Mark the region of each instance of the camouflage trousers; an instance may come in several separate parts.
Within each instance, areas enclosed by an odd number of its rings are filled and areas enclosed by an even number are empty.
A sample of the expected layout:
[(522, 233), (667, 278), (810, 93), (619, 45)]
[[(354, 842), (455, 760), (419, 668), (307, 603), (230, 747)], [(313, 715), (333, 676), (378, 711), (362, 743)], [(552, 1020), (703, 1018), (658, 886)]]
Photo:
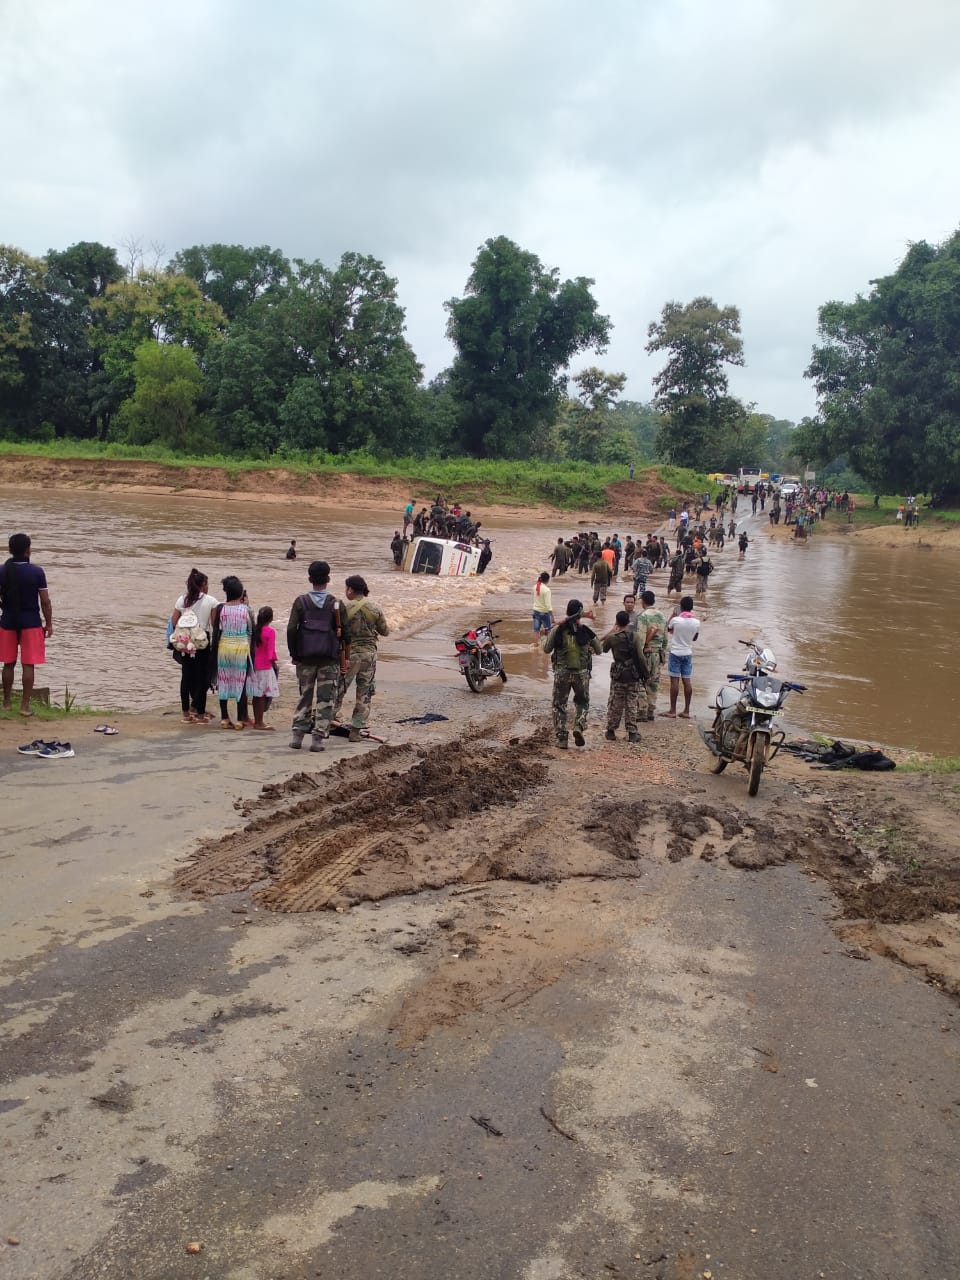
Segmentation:
[(662, 659), (659, 653), (645, 653), (644, 657), (648, 667), (649, 675), (643, 685), (646, 695), (646, 718), (650, 720), (654, 719), (656, 712), (656, 704), (660, 681), (660, 675), (662, 667)]
[(646, 718), (646, 697), (644, 687), (639, 681), (627, 682), (612, 682), (608, 699), (606, 728), (608, 732), (615, 730), (623, 718), (628, 735), (639, 733), (639, 721)]
[(365, 728), (369, 719), (371, 700), (375, 690), (375, 683), (377, 660), (376, 650), (354, 648), (351, 651), (349, 663), (346, 673), (340, 675), (338, 692), (333, 716), (334, 720), (339, 717), (342, 705), (351, 684), (356, 681), (356, 694), (351, 722), (351, 726), (357, 728)]
[(574, 694), (574, 728), (582, 732), (585, 728), (589, 706), (589, 695), (590, 673), (586, 671), (576, 671), (564, 669), (557, 669), (554, 674), (552, 706), (554, 729), (557, 742), (566, 743), (568, 738), (567, 721), (567, 710), (570, 692)]
[(296, 666), (300, 697), (296, 709), (292, 726), (295, 733), (312, 734), (323, 737), (328, 734), (337, 699), (340, 675), (338, 660), (324, 663), (298, 662)]

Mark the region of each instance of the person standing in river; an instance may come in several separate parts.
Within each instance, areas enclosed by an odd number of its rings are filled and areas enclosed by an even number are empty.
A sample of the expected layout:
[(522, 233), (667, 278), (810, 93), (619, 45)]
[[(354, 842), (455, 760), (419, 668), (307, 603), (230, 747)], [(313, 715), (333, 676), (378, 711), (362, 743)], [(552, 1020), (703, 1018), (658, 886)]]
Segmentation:
[(541, 630), (547, 635), (554, 624), (552, 609), (552, 595), (550, 585), (550, 574), (544, 570), (539, 576), (534, 588), (532, 617), (533, 621), (533, 634), (535, 643), (539, 638)]
[(11, 710), (15, 670), (18, 654), (21, 664), (22, 690), (19, 714), (26, 719), (32, 716), (31, 699), (35, 682), (35, 667), (45, 663), (45, 641), (53, 635), (52, 607), (44, 569), (30, 563), (31, 538), (24, 533), (16, 533), (9, 538), (8, 547), (10, 557), (5, 563), (0, 581), (0, 598), (2, 605), (0, 616), (0, 661), (2, 665), (2, 694), (4, 711)]

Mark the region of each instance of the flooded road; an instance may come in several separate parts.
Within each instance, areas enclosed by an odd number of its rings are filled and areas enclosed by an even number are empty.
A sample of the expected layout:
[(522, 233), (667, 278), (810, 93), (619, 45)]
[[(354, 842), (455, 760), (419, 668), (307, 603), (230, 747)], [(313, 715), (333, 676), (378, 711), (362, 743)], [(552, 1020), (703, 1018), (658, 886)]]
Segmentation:
[[(483, 515), (485, 529), (494, 540), (494, 562), (479, 579), (416, 579), (394, 572), (388, 549), (397, 514), (323, 508), (311, 502), (281, 504), (70, 491), (38, 494), (7, 488), (0, 493), (7, 533), (23, 529), (33, 537), (33, 559), (46, 569), (55, 609), (55, 635), (37, 685), (50, 685), (53, 700), (62, 701), (66, 689), (81, 702), (112, 709), (177, 708), (179, 672), (165, 647), (165, 623), (192, 565), (207, 573), (215, 596), (222, 576), (234, 572), (243, 580), (254, 606), (273, 605), (281, 651), (284, 623), (292, 600), (306, 585), (306, 566), (313, 557), (329, 559), (338, 589), (347, 573), (362, 573), (395, 631), (382, 647), (382, 680), (421, 680), (426, 666), (438, 684), (448, 688), (463, 684), (453, 661), (452, 636), (480, 618), (503, 618), (499, 631), (513, 693), (548, 698), (549, 662), (532, 643), (529, 614), (532, 585), (557, 535), (577, 529), (575, 519), (532, 523)], [(847, 539), (814, 538), (808, 547), (769, 534), (764, 517), (744, 517), (752, 542), (745, 562), (729, 547), (717, 556), (695, 661), (693, 710), (701, 718), (725, 674), (743, 665), (738, 639), (759, 638), (776, 649), (782, 675), (809, 685), (807, 695), (794, 695), (787, 711), (791, 726), (849, 738), (954, 755), (960, 686), (951, 660), (960, 623), (960, 603), (945, 586), (954, 571), (952, 554), (907, 547), (893, 551)], [(554, 581), (554, 607), (561, 612), (570, 597), (590, 598), (586, 579), (569, 574)], [(472, 717), (497, 697), (498, 684), (477, 697), (464, 690), (464, 714)], [(282, 673), (279, 722), (292, 710), (293, 673)], [(611, 625), (621, 593), (615, 586), (605, 607), (598, 609), (598, 632)], [(602, 531), (647, 532), (614, 515), (608, 518)], [(606, 697), (606, 657), (595, 673), (596, 702)], [(289, 564), (282, 557), (291, 537), (297, 538), (300, 560)], [(664, 606), (665, 572), (650, 581)]]

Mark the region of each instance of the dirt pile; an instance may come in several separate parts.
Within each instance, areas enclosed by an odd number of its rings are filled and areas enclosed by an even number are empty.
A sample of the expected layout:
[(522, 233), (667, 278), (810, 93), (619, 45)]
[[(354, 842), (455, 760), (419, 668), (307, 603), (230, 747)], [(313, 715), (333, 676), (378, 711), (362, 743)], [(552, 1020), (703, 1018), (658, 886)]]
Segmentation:
[[(454, 886), (468, 895), (485, 886), (519, 883), (555, 890), (580, 879), (640, 880), (654, 870), (693, 861), (755, 872), (792, 862), (829, 881), (841, 902), (839, 930), (854, 950), (872, 949), (923, 969), (931, 981), (960, 995), (960, 837), (957, 833), (960, 785), (941, 778), (810, 775), (803, 764), (784, 761), (765, 778), (763, 804), (705, 773), (705, 762), (690, 741), (668, 730), (648, 731), (644, 751), (603, 743), (585, 752), (555, 752), (542, 731), (520, 739), (512, 720), (486, 721), (461, 740), (425, 748), (397, 746), (350, 758), (321, 773), (300, 772), (244, 805), (245, 829), (201, 846), (176, 878), (179, 886), (199, 897), (246, 890), (266, 909), (290, 912), (347, 908), (356, 903)], [(508, 937), (508, 921), (481, 916), (473, 918), (454, 948), (463, 960), (487, 954), (493, 970), (514, 973), (514, 960), (493, 944)], [(550, 982), (554, 963), (518, 935), (509, 951), (520, 968)], [(480, 969), (472, 965), (466, 989), (451, 987), (439, 1002), (450, 1010), (472, 1006), (489, 984), (473, 982)], [(423, 940), (407, 937), (400, 945), (419, 951)], [(546, 952), (565, 950), (551, 937)]]

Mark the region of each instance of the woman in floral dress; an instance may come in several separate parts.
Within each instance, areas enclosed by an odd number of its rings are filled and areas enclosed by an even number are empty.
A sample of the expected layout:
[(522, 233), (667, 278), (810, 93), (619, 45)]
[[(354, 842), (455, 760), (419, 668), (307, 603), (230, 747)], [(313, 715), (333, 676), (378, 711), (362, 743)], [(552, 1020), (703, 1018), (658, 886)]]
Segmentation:
[[(248, 718), (246, 686), (250, 657), (250, 647), (254, 623), (251, 609), (244, 599), (244, 587), (237, 577), (229, 576), (221, 581), (226, 598), (225, 603), (218, 605), (214, 613), (214, 637), (216, 688), (221, 710), (221, 728), (242, 730)], [(231, 699), (237, 702), (237, 719), (234, 723), (229, 716), (228, 703)]]

